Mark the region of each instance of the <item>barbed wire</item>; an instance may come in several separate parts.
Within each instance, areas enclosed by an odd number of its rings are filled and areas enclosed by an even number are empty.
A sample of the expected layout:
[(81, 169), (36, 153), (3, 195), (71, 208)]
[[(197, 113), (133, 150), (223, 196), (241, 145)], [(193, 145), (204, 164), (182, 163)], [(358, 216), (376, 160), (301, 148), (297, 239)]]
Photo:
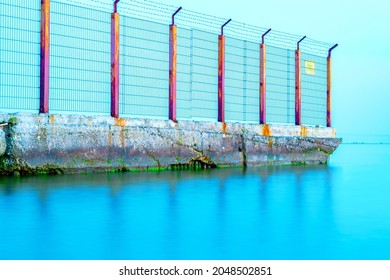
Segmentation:
[[(118, 5), (118, 11), (121, 15), (135, 18), (148, 20), (164, 24), (171, 24), (172, 15), (179, 7), (173, 5), (160, 3), (152, 0), (121, 0)], [(220, 34), (221, 25), (225, 23), (229, 18), (218, 17), (199, 12), (188, 10), (184, 8), (175, 16), (175, 24), (186, 29), (194, 29), (217, 34)], [(233, 20), (224, 28), (224, 34), (229, 37), (251, 42), (260, 43), (262, 36), (269, 28), (252, 25)], [(271, 29), (273, 30), (264, 38), (267, 45), (294, 50), (298, 41), (304, 36)], [(114, 0), (52, 0), (56, 2), (67, 3), (104, 11), (113, 11)], [(326, 56), (329, 49), (333, 44), (324, 42), (310, 38), (306, 38), (300, 45), (300, 49), (313, 55)]]

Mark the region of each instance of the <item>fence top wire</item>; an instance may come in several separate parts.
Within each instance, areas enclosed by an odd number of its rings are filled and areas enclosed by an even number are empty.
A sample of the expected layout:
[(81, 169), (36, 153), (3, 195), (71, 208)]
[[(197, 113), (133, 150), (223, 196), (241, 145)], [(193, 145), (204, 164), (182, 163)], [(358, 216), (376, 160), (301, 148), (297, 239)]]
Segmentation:
[[(121, 0), (118, 5), (118, 12), (122, 15), (169, 25), (171, 24), (172, 14), (177, 10), (177, 6), (156, 2), (152, 0)], [(188, 10), (184, 8), (175, 16), (175, 23), (180, 27), (188, 29), (194, 29), (209, 32), (215, 34), (220, 34), (221, 25), (225, 23), (229, 18), (218, 17), (194, 11)], [(262, 27), (238, 22), (233, 19), (225, 28), (224, 34), (229, 37), (257, 43), (261, 43), (261, 37), (269, 28)], [(266, 44), (272, 46), (278, 47), (290, 50), (295, 50), (297, 42), (304, 36), (273, 30), (266, 36)], [(307, 37), (300, 45), (300, 49), (304, 52), (314, 55), (326, 57), (329, 49), (334, 45)], [(68, 3), (112, 13), (113, 9), (114, 0), (53, 0), (57, 2)]]

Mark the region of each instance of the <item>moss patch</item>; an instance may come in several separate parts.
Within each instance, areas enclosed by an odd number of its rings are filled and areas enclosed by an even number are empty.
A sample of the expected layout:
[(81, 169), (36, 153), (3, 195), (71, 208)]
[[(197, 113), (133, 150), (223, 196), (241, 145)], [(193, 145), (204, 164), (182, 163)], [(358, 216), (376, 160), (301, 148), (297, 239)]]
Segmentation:
[(18, 118), (16, 117), (11, 117), (8, 121), (8, 123), (12, 125), (16, 125), (18, 122)]

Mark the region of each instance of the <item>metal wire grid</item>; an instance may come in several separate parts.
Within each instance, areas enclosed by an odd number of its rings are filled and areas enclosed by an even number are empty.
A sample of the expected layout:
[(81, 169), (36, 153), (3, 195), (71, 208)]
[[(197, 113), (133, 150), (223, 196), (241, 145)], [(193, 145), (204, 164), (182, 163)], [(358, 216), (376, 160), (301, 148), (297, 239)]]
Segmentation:
[(236, 122), (258, 122), (259, 117), (259, 45), (257, 44), (229, 37), (226, 37), (225, 46), (225, 117), (227, 121)]
[[(152, 0), (121, 0), (118, 5), (118, 12), (122, 15), (156, 22), (164, 24), (170, 24), (172, 14), (177, 10), (178, 6), (160, 3)], [(180, 27), (188, 29), (195, 29), (209, 32), (219, 34), (221, 25), (227, 21), (230, 17), (218, 17), (199, 12), (189, 10), (184, 7), (176, 16), (175, 19), (176, 24)], [(270, 27), (261, 27), (236, 21), (233, 19), (225, 28), (225, 35), (235, 38), (253, 42), (261, 42), (261, 36)], [(290, 33), (273, 30), (266, 36), (266, 43), (270, 45), (293, 50), (296, 46), (297, 41), (304, 36)], [(333, 45), (328, 43), (312, 39), (308, 37), (301, 43), (301, 51), (322, 56), (326, 56), (328, 49)], [(57, 0), (64, 2), (109, 12), (113, 10), (113, 0)]]
[(125, 116), (168, 119), (168, 98), (169, 82), (168, 78), (169, 62), (169, 29), (166, 25), (148, 21), (132, 18), (125, 16), (121, 16), (120, 25), (120, 83), (120, 113)]
[(17, 1), (3, 0), (0, 4), (0, 110), (5, 111), (28, 111), (35, 112), (39, 109), (40, 81), (40, 1)]
[(107, 12), (111, 13), (113, 10), (113, 6), (114, 0), (56, 0), (65, 4), (69, 4), (73, 6), (79, 6), (105, 12)]
[(294, 120), (295, 112), (295, 62), (294, 51), (271, 46), (267, 46), (266, 76), (266, 86), (267, 90), (266, 97), (266, 106), (267, 122), (272, 123), (283, 123), (292, 124), (296, 121)]
[(245, 85), (245, 77), (246, 71), (245, 62), (246, 52), (245, 47), (246, 45), (244, 41), (227, 37), (225, 40), (225, 119), (228, 121), (244, 121), (244, 100), (246, 92)]
[(216, 121), (218, 116), (218, 39), (217, 35), (199, 30), (193, 30), (192, 51), (192, 100), (191, 104), (192, 110), (192, 119)]
[[(217, 112), (216, 84), (217, 78), (217, 35), (212, 42), (213, 47), (205, 47), (196, 36), (201, 31), (206, 31), (218, 35), (221, 25), (229, 18), (221, 18), (184, 9), (175, 17), (178, 28), (178, 42), (177, 107), (179, 119), (215, 119)], [(256, 45), (260, 40), (262, 34), (268, 29), (234, 21), (225, 27), (225, 34), (234, 41), (241, 45), (241, 49), (229, 44), (229, 39), (227, 39), (226, 52), (226, 119), (230, 121), (257, 121), (258, 109), (258, 62)], [(272, 123), (294, 123), (294, 78), (294, 55), (293, 51), (296, 47), (296, 43), (302, 36), (273, 30), (266, 36), (267, 50), (267, 120)], [(166, 24), (171, 24), (171, 16), (178, 7), (150, 1), (135, 0), (131, 2), (122, 1), (119, 6), (119, 13)], [(301, 44), (301, 51), (325, 57), (330, 44), (307, 38)], [(314, 111), (311, 100), (316, 97), (306, 98), (307, 92), (305, 76), (302, 81), (303, 115), (303, 122), (308, 123), (318, 124), (319, 114), (315, 115), (310, 120), (305, 114), (305, 108)], [(208, 50), (214, 53), (209, 57), (197, 54)], [(101, 0), (89, 0), (103, 6), (109, 4)], [(248, 54), (247, 45), (253, 45), (252, 58)], [(308, 87), (318, 90), (314, 84), (309, 82)], [(200, 72), (200, 63), (207, 63)], [(239, 75), (243, 80), (238, 79)], [(191, 33), (192, 37), (188, 38)]]
[(326, 115), (327, 93), (327, 62), (326, 58), (301, 52), (301, 88), (302, 120), (302, 124), (311, 125), (326, 126)]
[(258, 43), (246, 41), (246, 61), (245, 84), (245, 88), (244, 117), (244, 121), (254, 123), (259, 123), (260, 107), (260, 98), (259, 94), (260, 82), (260, 53), (259, 49), (260, 47)]
[[(172, 14), (177, 10), (178, 6), (160, 3), (150, 0), (145, 1), (141, 0), (126, 1), (124, 0), (119, 3), (119, 13), (134, 17), (158, 22), (166, 24), (170, 24)], [(189, 10), (184, 7), (175, 17), (175, 22), (180, 28), (193, 29), (205, 31), (212, 33), (219, 34), (221, 25), (227, 21), (230, 17), (218, 17), (195, 11)], [(225, 35), (234, 38), (252, 42), (261, 42), (261, 35), (265, 33), (269, 27), (261, 27), (236, 21), (233, 19), (224, 29)], [(270, 45), (293, 50), (296, 48), (296, 43), (304, 36), (273, 30), (266, 36), (266, 43)], [(326, 56), (326, 52), (333, 45), (313, 39), (307, 37), (301, 45), (304, 51), (322, 56)], [(87, 0), (95, 3), (95, 5), (100, 4), (102, 7), (107, 5), (106, 0)]]
[(192, 118), (192, 114), (191, 110), (192, 92), (192, 30), (181, 28), (176, 31), (178, 32), (177, 37), (177, 119), (187, 120)]
[[(68, 0), (66, 5), (56, 11), (64, 1), (54, 0), (52, 6), (52, 56), (50, 109), (56, 111), (108, 114), (109, 110), (109, 82), (110, 73), (109, 42), (110, 14), (113, 2), (104, 0), (86, 0), (82, 3), (75, 0)], [(121, 15), (121, 77), (120, 110), (123, 115), (166, 118), (168, 114), (168, 26), (172, 13), (178, 8), (150, 1), (135, 0), (131, 2), (123, 1), (119, 7)], [(178, 102), (178, 118), (187, 119), (191, 118), (213, 120), (217, 118), (217, 83), (218, 47), (216, 35), (227, 18), (219, 18), (182, 9), (176, 19), (178, 27), (178, 71), (177, 78)], [(16, 27), (17, 32), (2, 37), (0, 49), (3, 53), (14, 52), (21, 68), (15, 69), (11, 75), (30, 78), (34, 81), (14, 81), (15, 85), (9, 86), (9, 81), (13, 81), (8, 72), (13, 69), (9, 60), (12, 56), (2, 54), (1, 81), (2, 91), (0, 108), (8, 109), (36, 110), (39, 104), (39, 4), (28, 1), (28, 5), (18, 6), (11, 3), (1, 4), (4, 15), (1, 22), (2, 34), (7, 34), (11, 21), (5, 17), (15, 17), (15, 10), (7, 11), (5, 8), (18, 10), (20, 19), (31, 21), (28, 30)], [(233, 121), (258, 121), (258, 41), (266, 29), (233, 21), (226, 27), (225, 32), (228, 36), (226, 48), (226, 119)], [(267, 48), (267, 113), (269, 122), (293, 123), (294, 109), (294, 55), (292, 51), (301, 36), (273, 31), (266, 36)], [(327, 93), (324, 88), (323, 63), (316, 62), (320, 76), (313, 80), (312, 75), (302, 74), (302, 101), (303, 123), (324, 125), (324, 102), (319, 92)], [(306, 38), (301, 45), (301, 51), (317, 55), (312, 60), (318, 61), (323, 59), (330, 44)], [(34, 34), (34, 38), (28, 40), (30, 52), (17, 52), (18, 48), (10, 45), (10, 41), (15, 41), (15, 34), (20, 34), (22, 40), (27, 37), (21, 32)], [(6, 96), (3, 92), (10, 92), (10, 89), (24, 93), (26, 98), (18, 98), (16, 94)], [(143, 20), (137, 22), (136, 17), (145, 18), (165, 24), (165, 25)], [(27, 50), (25, 46), (19, 45), (19, 49)], [(129, 15), (133, 17), (131, 23)], [(184, 29), (185, 25), (191, 29)]]
[(52, 0), (51, 3), (51, 40), (50, 95), (49, 104), (50, 112), (56, 113), (103, 114), (109, 115), (110, 111), (110, 96), (111, 82), (110, 77), (111, 73), (110, 62), (110, 31), (111, 25), (109, 13), (100, 11), (94, 9), (67, 4)]

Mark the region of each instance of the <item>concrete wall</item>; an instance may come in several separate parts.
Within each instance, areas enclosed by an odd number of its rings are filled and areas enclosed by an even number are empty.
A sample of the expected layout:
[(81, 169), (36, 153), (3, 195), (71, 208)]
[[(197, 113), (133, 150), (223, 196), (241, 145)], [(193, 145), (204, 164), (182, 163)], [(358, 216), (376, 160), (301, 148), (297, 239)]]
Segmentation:
[(183, 164), (200, 157), (219, 166), (271, 165), (276, 164), (319, 164), (327, 162), (331, 153), (337, 148), (342, 140), (335, 137), (335, 130), (331, 128), (316, 128), (296, 126), (239, 124), (181, 121), (177, 122), (139, 119), (114, 118), (103, 116), (56, 115), (20, 113), (16, 114), (0, 114), (0, 123), (8, 124), (0, 128), (5, 133), (0, 135), (0, 156), (2, 151), (1, 147), (7, 147), (0, 159), (0, 174), (69, 173), (124, 170), (167, 169), (173, 164)]

